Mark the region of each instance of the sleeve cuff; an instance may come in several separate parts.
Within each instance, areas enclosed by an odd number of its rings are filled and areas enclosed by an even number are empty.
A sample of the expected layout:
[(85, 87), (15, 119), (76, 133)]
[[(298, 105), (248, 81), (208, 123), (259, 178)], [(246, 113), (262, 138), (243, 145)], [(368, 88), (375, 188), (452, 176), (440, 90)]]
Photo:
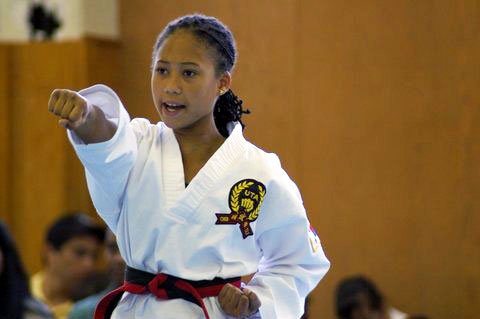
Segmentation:
[[(118, 129), (120, 123), (121, 115), (123, 107), (118, 96), (112, 89), (105, 85), (101, 84), (98, 84), (93, 86), (89, 87), (78, 92), (80, 95), (86, 99), (89, 105), (94, 105), (98, 107), (102, 110), (105, 115), (106, 119), (112, 122), (117, 127), (116, 136), (119, 130)], [(68, 137), (74, 145), (86, 145), (73, 131), (67, 130)], [(114, 136), (112, 140), (116, 137)]]

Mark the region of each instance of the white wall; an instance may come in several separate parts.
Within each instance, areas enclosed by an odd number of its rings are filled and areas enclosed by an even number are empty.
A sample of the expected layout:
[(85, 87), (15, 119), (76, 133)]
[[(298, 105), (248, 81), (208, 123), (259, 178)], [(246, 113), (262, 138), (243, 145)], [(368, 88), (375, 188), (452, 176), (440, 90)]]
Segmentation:
[(62, 23), (61, 27), (55, 35), (55, 40), (65, 40), (76, 39), (88, 34), (89, 35), (104, 38), (115, 39), (119, 38), (119, 13), (117, 0), (0, 0), (0, 41), (9, 41), (20, 42), (29, 40), (28, 13), (29, 6), (34, 2), (43, 2), (47, 7), (56, 11)]

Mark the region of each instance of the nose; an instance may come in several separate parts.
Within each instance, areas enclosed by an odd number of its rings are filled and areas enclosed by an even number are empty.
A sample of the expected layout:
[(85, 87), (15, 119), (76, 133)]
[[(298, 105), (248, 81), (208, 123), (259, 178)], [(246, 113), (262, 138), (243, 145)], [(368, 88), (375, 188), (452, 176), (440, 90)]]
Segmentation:
[(164, 91), (167, 94), (177, 95), (181, 94), (181, 90), (178, 88), (165, 88)]
[(179, 82), (176, 76), (174, 75), (170, 75), (166, 81), (164, 89), (164, 93), (168, 94), (177, 95), (181, 94), (182, 92), (181, 85), (180, 87)]
[(95, 268), (96, 260), (95, 256), (85, 256), (82, 260), (83, 267), (86, 271), (90, 271)]

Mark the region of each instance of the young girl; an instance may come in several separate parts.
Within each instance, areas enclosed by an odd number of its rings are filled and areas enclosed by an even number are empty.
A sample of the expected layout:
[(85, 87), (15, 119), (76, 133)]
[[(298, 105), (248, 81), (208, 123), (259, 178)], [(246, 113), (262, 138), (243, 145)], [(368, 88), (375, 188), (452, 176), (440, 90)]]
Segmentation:
[[(55, 90), (49, 102), (49, 111), (58, 116), (60, 124), (68, 129), (68, 136), (85, 168), (89, 189), (97, 211), (116, 235), (121, 253), (128, 266), (125, 285), (107, 296), (97, 307), (96, 318), (205, 318), (299, 318), (303, 312), (304, 299), (326, 273), (329, 265), (315, 233), (310, 227), (298, 189), (281, 167), (276, 155), (266, 153), (245, 140), (242, 134), (242, 103), (230, 90), (231, 74), (236, 58), (236, 49), (232, 33), (217, 19), (201, 15), (190, 15), (172, 21), (159, 36), (154, 48), (151, 87), (153, 101), (162, 121), (154, 125), (145, 119), (130, 119), (119, 98), (110, 88), (99, 84), (81, 91)], [(239, 277), (254, 273), (253, 279), (241, 287)]]

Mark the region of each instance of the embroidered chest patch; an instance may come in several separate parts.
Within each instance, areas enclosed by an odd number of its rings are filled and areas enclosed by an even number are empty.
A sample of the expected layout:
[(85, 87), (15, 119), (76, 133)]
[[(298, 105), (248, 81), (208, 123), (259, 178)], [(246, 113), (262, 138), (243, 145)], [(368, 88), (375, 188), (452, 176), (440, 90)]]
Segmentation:
[(258, 218), (259, 211), (266, 193), (266, 187), (261, 183), (252, 179), (244, 179), (234, 184), (230, 190), (229, 197), (229, 207), (231, 211), (229, 214), (221, 213), (216, 213), (217, 220), (215, 224), (220, 225), (234, 225), (239, 224), (240, 230), (242, 233), (244, 239), (254, 234), (249, 224)]

